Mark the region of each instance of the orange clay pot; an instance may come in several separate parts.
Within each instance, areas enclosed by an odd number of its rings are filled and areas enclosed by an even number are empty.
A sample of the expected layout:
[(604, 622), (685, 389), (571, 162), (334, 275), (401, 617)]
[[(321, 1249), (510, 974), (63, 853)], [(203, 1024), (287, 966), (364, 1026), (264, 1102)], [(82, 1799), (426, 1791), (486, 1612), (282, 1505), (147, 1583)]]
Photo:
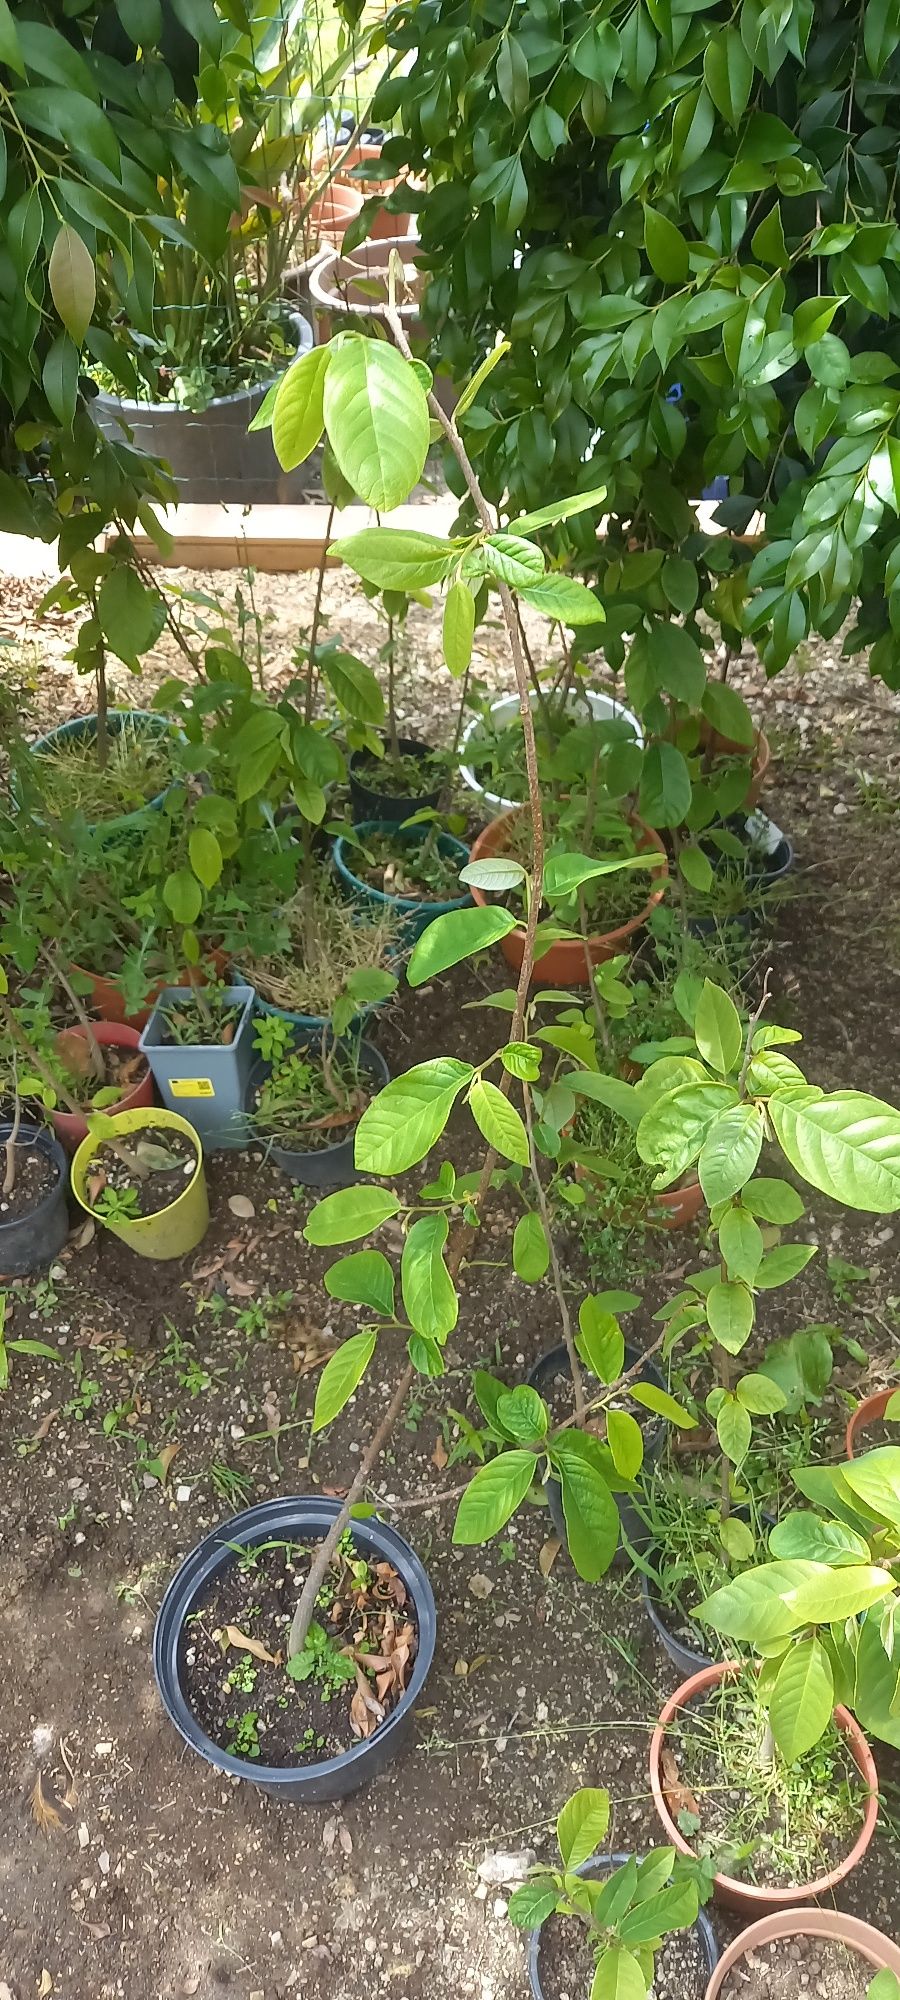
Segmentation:
[[(868, 1425), (883, 1418), (888, 1405), (900, 1388), (900, 1381), (894, 1386), (872, 1394), (861, 1402), (851, 1416), (847, 1424), (845, 1437), (847, 1456), (852, 1460), (863, 1448), (862, 1434)], [(898, 1427), (898, 1442), (900, 1442), (900, 1427)]]
[[(793, 1885), (780, 1889), (748, 1884), (726, 1875), (717, 1874), (714, 1879), (714, 1897), (721, 1905), (746, 1917), (768, 1916), (786, 1910), (793, 1911), (798, 1902), (821, 1898), (844, 1881), (863, 1857), (875, 1832), (878, 1808), (878, 1775), (869, 1744), (858, 1723), (848, 1710), (839, 1704), (834, 1710), (834, 1721), (848, 1740), (849, 1748), (869, 1792), (862, 1826), (848, 1854), (832, 1870), (804, 1885)], [(652, 1737), (650, 1752), (650, 1775), (654, 1801), (667, 1841), (686, 1857), (694, 1854), (669, 1810), (661, 1763), (667, 1729), (680, 1709), (724, 1679), (737, 1676), (745, 1670), (740, 1660), (710, 1665), (685, 1681), (665, 1704)]]
[[(144, 1073), (118, 1101), (104, 1108), (106, 1115), (149, 1107), (154, 1103), (153, 1078), (145, 1058), (141, 1058), (144, 1064)], [(61, 1109), (49, 1113), (58, 1138), (68, 1152), (73, 1153), (89, 1133), (86, 1117)], [(138, 1031), (126, 1025), (102, 1020), (91, 1024), (96, 1041), (102, 1047), (112, 1047), (131, 1052), (138, 1052), (139, 1038)], [(70, 1032), (86, 1040), (83, 1027), (73, 1027)], [(72, 1088), (72, 1096), (78, 1097), (77, 1088)]]
[[(591, 936), (587, 942), (591, 965), (596, 966), (628, 948), (630, 941), (647, 921), (663, 895), (668, 871), (663, 843), (656, 833), (635, 819), (632, 823), (640, 852), (653, 848), (663, 858), (664, 865), (657, 871), (661, 885), (650, 893), (645, 907), (625, 924), (610, 932)], [(578, 940), (559, 940), (535, 962), (531, 981), (563, 987), (588, 985), (588, 976), (583, 942)], [(498, 817), (483, 830), (471, 847), (470, 862), (506, 853), (511, 831), (527, 808), (517, 808)], [(522, 967), (526, 933), (523, 925), (500, 939), (501, 950), (508, 964), (517, 972)], [(474, 903), (487, 905), (488, 894), (473, 885), (471, 892)]]
[(873, 1970), (890, 1969), (900, 1978), (900, 1947), (891, 1939), (860, 1919), (839, 1910), (791, 1908), (765, 1917), (740, 1933), (724, 1951), (706, 1989), (705, 2000), (719, 2000), (729, 1976), (750, 1953), (774, 1941), (790, 1938), (828, 1939), (843, 1944), (868, 1962)]
[(74, 963), (69, 969), (90, 983), (90, 989), (84, 998), (84, 1005), (104, 1022), (123, 1024), (140, 1032), (146, 1025), (159, 996), (167, 985), (207, 985), (211, 971), (218, 979), (223, 977), (228, 965), (228, 954), (217, 946), (205, 951), (204, 965), (160, 978), (148, 985), (145, 1004), (132, 1014), (125, 1013), (125, 1001), (114, 975), (108, 977)]

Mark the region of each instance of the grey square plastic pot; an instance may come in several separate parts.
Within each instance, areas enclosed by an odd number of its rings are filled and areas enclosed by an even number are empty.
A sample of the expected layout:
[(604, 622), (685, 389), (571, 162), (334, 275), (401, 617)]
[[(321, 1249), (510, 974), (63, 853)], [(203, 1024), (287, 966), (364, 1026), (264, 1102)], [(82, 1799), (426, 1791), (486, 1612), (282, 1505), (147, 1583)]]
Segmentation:
[(371, 1737), (357, 1743), (341, 1756), (298, 1767), (269, 1766), (240, 1758), (214, 1743), (203, 1731), (187, 1703), (182, 1680), (187, 1619), (201, 1606), (216, 1576), (235, 1560), (235, 1547), (251, 1547), (266, 1540), (290, 1537), (307, 1544), (325, 1536), (342, 1503), (314, 1495), (275, 1498), (246, 1510), (224, 1523), (192, 1551), (175, 1575), (166, 1592), (157, 1617), (153, 1646), (154, 1671), (161, 1699), (170, 1718), (187, 1744), (214, 1767), (255, 1785), (272, 1797), (303, 1804), (318, 1804), (347, 1797), (391, 1764), (412, 1726), (414, 1709), (423, 1691), (435, 1655), (436, 1613), (433, 1593), (423, 1564), (396, 1530), (374, 1518), (353, 1521), (350, 1533), (364, 1556), (391, 1562), (407, 1588), (418, 1633), (418, 1648), (409, 1685), (395, 1709)]
[(205, 1151), (244, 1148), (249, 1141), (249, 1129), (244, 1112), (245, 1093), (255, 1054), (252, 1043), (252, 1021), (256, 995), (252, 986), (242, 984), (225, 987), (222, 996), (226, 1004), (239, 1005), (242, 1010), (232, 1043), (185, 1046), (164, 1041), (166, 1015), (170, 1007), (195, 998), (195, 987), (167, 987), (161, 992), (138, 1044), (148, 1061), (157, 1089), (166, 1108), (185, 1117), (201, 1137)]

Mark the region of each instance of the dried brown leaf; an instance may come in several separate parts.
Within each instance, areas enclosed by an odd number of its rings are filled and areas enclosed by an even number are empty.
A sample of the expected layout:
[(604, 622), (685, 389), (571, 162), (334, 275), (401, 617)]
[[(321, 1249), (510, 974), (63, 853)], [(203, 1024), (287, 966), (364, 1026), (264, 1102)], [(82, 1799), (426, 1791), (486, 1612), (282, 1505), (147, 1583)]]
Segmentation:
[(230, 1646), (248, 1652), (261, 1661), (268, 1664), (280, 1664), (283, 1656), (280, 1652), (273, 1654), (258, 1638), (244, 1633), (236, 1626), (229, 1624), (225, 1628), (226, 1640)]
[(30, 1442), (36, 1444), (43, 1440), (48, 1434), (60, 1412), (59, 1406), (45, 1413), (32, 1436)]
[(437, 1469), (442, 1470), (446, 1468), (448, 1461), (448, 1453), (441, 1437), (439, 1437), (436, 1442), (434, 1449), (431, 1455), (431, 1462)]
[(561, 1540), (555, 1537), (549, 1537), (543, 1544), (539, 1553), (538, 1562), (540, 1573), (545, 1577), (549, 1576), (558, 1555), (562, 1546)]
[(51, 1995), (53, 1988), (53, 1981), (50, 1972), (45, 1966), (41, 1972), (40, 1978), (37, 1987), (38, 2000), (47, 2000), (47, 1996)]
[(67, 1247), (71, 1250), (80, 1251), (89, 1246), (96, 1234), (96, 1225), (92, 1216), (87, 1216), (78, 1228), (69, 1235)]
[(238, 1193), (228, 1198), (228, 1208), (233, 1215), (240, 1219), (252, 1219), (256, 1213), (255, 1204), (248, 1196)]
[(63, 1822), (55, 1805), (46, 1796), (43, 1789), (42, 1775), (39, 1771), (31, 1795), (31, 1808), (33, 1819), (42, 1832), (48, 1835), (52, 1832), (63, 1830)]
[(164, 1488), (167, 1483), (171, 1465), (180, 1448), (179, 1443), (173, 1443), (160, 1450), (156, 1456), (156, 1461), (160, 1467), (160, 1483)]
[(677, 1819), (679, 1814), (686, 1811), (699, 1819), (701, 1817), (697, 1800), (690, 1788), (682, 1780), (674, 1752), (667, 1746), (663, 1746), (660, 1758), (661, 1773), (666, 1800), (673, 1817)]

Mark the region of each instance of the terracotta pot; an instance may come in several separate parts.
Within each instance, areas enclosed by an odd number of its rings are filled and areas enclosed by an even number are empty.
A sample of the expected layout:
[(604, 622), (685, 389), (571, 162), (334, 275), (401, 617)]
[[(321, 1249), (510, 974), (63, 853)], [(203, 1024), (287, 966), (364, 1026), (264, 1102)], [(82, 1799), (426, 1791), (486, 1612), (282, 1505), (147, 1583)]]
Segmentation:
[[(685, 1227), (696, 1218), (705, 1203), (700, 1181), (693, 1181), (681, 1188), (652, 1193), (643, 1209), (636, 1205), (633, 1213), (635, 1221), (645, 1215), (651, 1224), (667, 1230), (675, 1230)], [(598, 1191), (609, 1184), (601, 1175), (594, 1175), (588, 1166), (575, 1162), (575, 1180), (592, 1180)]]
[(707, 1986), (705, 2000), (718, 2000), (731, 1973), (750, 1952), (778, 1939), (807, 1937), (833, 1940), (844, 1944), (877, 1970), (886, 1969), (900, 1977), (900, 1947), (891, 1939), (857, 1917), (838, 1910), (791, 1908), (768, 1915), (740, 1933), (725, 1950)]
[[(382, 155), (380, 146), (360, 144), (341, 154), (340, 167), (341, 183), (359, 191), (365, 200), (374, 196), (388, 197), (401, 184), (398, 177), (369, 179), (358, 176), (350, 170), (369, 162), (380, 162)], [(370, 237), (377, 239), (408, 235), (412, 223), (412, 214), (407, 212), (391, 212), (382, 210), (374, 216), (370, 224)], [(326, 170), (329, 161), (323, 156), (314, 162), (313, 171), (318, 174)]]
[(340, 247), (345, 233), (351, 222), (359, 215), (365, 198), (363, 192), (336, 179), (314, 199), (305, 218), (307, 234), (312, 241)]
[[(386, 327), (385, 308), (388, 291), (388, 271), (390, 251), (396, 248), (408, 272), (416, 264), (421, 253), (418, 238), (391, 236), (375, 241), (368, 239), (345, 257), (333, 250), (309, 270), (309, 288), (317, 342), (324, 345), (349, 316), (363, 324), (372, 321)], [(405, 298), (397, 309), (408, 338), (413, 345), (427, 337), (415, 296)], [(411, 278), (410, 289), (417, 294), (422, 287)]]
[[(887, 1406), (900, 1389), (900, 1381), (893, 1386), (874, 1393), (863, 1400), (852, 1414), (847, 1424), (845, 1437), (847, 1457), (851, 1460), (864, 1448), (862, 1434), (868, 1426), (884, 1417)], [(898, 1427), (898, 1442), (900, 1442), (900, 1427)]]
[[(719, 1904), (744, 1916), (770, 1915), (809, 1900), (818, 1899), (844, 1881), (865, 1854), (875, 1830), (878, 1810), (878, 1776), (871, 1749), (858, 1723), (847, 1709), (838, 1704), (834, 1710), (834, 1722), (847, 1738), (851, 1753), (869, 1790), (863, 1824), (847, 1856), (829, 1872), (804, 1885), (793, 1885), (780, 1889), (748, 1884), (728, 1876), (717, 1874), (714, 1879), (714, 1897)], [(666, 1840), (688, 1857), (695, 1851), (686, 1842), (669, 1810), (661, 1768), (661, 1758), (667, 1729), (680, 1709), (724, 1679), (742, 1674), (745, 1663), (733, 1660), (708, 1666), (685, 1681), (665, 1704), (653, 1734), (650, 1750), (650, 1776), (655, 1806), (666, 1832)]]
[(126, 1013), (124, 997), (113, 976), (109, 977), (73, 963), (70, 969), (90, 983), (90, 992), (85, 996), (88, 1009), (96, 1013), (102, 1021), (126, 1025), (140, 1031), (146, 1026), (158, 998), (167, 985), (209, 984), (209, 967), (216, 977), (223, 978), (228, 964), (228, 954), (216, 946), (205, 953), (205, 965), (162, 977), (147, 986), (146, 1004), (133, 1013)]
[[(662, 885), (651, 892), (643, 909), (625, 924), (610, 932), (593, 936), (587, 941), (591, 964), (598, 965), (626, 949), (630, 940), (647, 921), (655, 907), (661, 900), (668, 871), (663, 843), (656, 833), (636, 820), (631, 822), (638, 837), (637, 844), (640, 850), (655, 849), (663, 858), (664, 864), (658, 872)], [(531, 979), (540, 983), (566, 987), (588, 985), (588, 977), (583, 943), (579, 940), (559, 940), (535, 962)], [(484, 829), (471, 847), (471, 862), (505, 853), (512, 829), (528, 808), (520, 808), (503, 814)], [(526, 932), (522, 925), (500, 939), (501, 950), (509, 965), (518, 972), (523, 962)], [(488, 894), (473, 886), (472, 895), (476, 905), (487, 905)]]
[[(91, 1025), (97, 1041), (102, 1047), (114, 1047), (132, 1052), (138, 1052), (140, 1036), (136, 1029), (122, 1023), (101, 1020)], [(86, 1118), (64, 1110), (55, 1110), (50, 1114), (57, 1136), (68, 1152), (73, 1153), (89, 1133)], [(121, 1099), (104, 1108), (109, 1115), (152, 1106), (154, 1102), (153, 1077), (144, 1058), (144, 1075)], [(75, 1027), (70, 1032), (86, 1040), (83, 1028)]]
[(771, 759), (771, 748), (767, 737), (761, 729), (757, 731), (752, 745), (741, 744), (709, 729), (707, 724), (701, 731), (701, 745), (712, 749), (714, 754), (751, 758), (751, 777), (748, 791), (742, 807), (745, 812), (751, 811), (757, 804), (767, 775)]

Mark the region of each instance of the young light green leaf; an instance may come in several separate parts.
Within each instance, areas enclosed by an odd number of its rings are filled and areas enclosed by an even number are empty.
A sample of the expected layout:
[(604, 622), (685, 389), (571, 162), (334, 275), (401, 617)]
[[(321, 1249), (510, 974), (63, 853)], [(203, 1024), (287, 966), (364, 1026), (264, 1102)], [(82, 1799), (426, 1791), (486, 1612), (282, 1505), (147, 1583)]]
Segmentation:
[(303, 1233), (309, 1244), (324, 1246), (336, 1245), (361, 1238), (376, 1230), (381, 1224), (399, 1213), (402, 1205), (399, 1199), (391, 1190), (361, 1185), (340, 1189), (318, 1201), (309, 1214)]
[(518, 1277), (525, 1283), (537, 1283), (544, 1277), (549, 1267), (550, 1257), (549, 1245), (541, 1218), (530, 1210), (517, 1221), (513, 1237), (512, 1253), (513, 1267)]
[(485, 537), (482, 548), (485, 565), (490, 574), (513, 589), (519, 589), (532, 585), (541, 579), (545, 568), (544, 557), (537, 547), (520, 536), (498, 532)]
[(623, 1371), (625, 1355), (625, 1342), (618, 1320), (595, 1296), (589, 1295), (583, 1299), (579, 1308), (579, 1334), (577, 1338), (578, 1351), (585, 1364), (602, 1383), (609, 1384), (616, 1381)]
[(716, 1425), (718, 1441), (724, 1455), (738, 1468), (748, 1453), (752, 1435), (752, 1424), (749, 1412), (732, 1394), (725, 1394), (717, 1414)]
[(458, 550), (445, 538), (414, 530), (374, 527), (339, 539), (332, 544), (332, 552), (366, 582), (383, 589), (417, 592), (443, 581), (458, 558)]
[(512, 1516), (530, 1488), (537, 1469), (537, 1460), (531, 1451), (511, 1450), (503, 1452), (475, 1473), (461, 1498), (453, 1529), (453, 1542), (457, 1545), (474, 1545), (483, 1543), (500, 1530)]
[(509, 340), (499, 340), (486, 356), (463, 387), (456, 404), (455, 417), (458, 422), (472, 406), (483, 384), (509, 351), (511, 344)]
[(596, 1582), (606, 1573), (614, 1557), (619, 1538), (619, 1513), (600, 1466), (602, 1451), (598, 1440), (570, 1430), (559, 1436), (552, 1447), (551, 1456), (554, 1469), (560, 1481), (568, 1547), (576, 1571), (586, 1582)]
[(430, 441), (429, 413), (425, 392), (415, 373), (388, 342), (348, 334), (331, 354), (324, 381), (324, 420), (339, 469), (366, 505), (386, 512), (404, 502), (422, 475)]
[(509, 1899), (507, 1913), (511, 1922), (519, 1928), (530, 1929), (539, 1928), (555, 1909), (559, 1898), (559, 1893), (552, 1876), (546, 1875), (521, 1883), (513, 1892)]
[(748, 1523), (742, 1520), (738, 1516), (732, 1515), (721, 1521), (719, 1531), (720, 1541), (730, 1559), (735, 1562), (745, 1564), (752, 1559), (756, 1546), (755, 1537)]
[(716, 1281), (710, 1288), (706, 1300), (707, 1317), (711, 1332), (729, 1354), (738, 1354), (748, 1339), (754, 1323), (753, 1295), (744, 1283)]
[(720, 987), (705, 979), (697, 1004), (694, 1020), (694, 1030), (700, 1055), (719, 1075), (728, 1076), (737, 1065), (741, 1057), (743, 1038), (740, 1017), (729, 995)]
[(600, 509), (607, 497), (608, 487), (602, 486), (581, 494), (575, 495), (519, 517), (510, 523), (511, 531), (517, 535), (528, 535), (546, 526), (552, 527), (588, 509)]
[(347, 1339), (326, 1364), (318, 1383), (311, 1430), (317, 1433), (336, 1417), (355, 1391), (374, 1352), (377, 1340), (377, 1330), (369, 1329)]
[(759, 1158), (764, 1134), (763, 1120), (758, 1108), (743, 1101), (734, 1104), (713, 1122), (705, 1136), (698, 1161), (698, 1175), (705, 1196), (710, 1205), (730, 1199), (742, 1189), (753, 1173)]
[(390, 1083), (369, 1103), (356, 1129), (354, 1164), (359, 1171), (387, 1175), (402, 1173), (425, 1157), (443, 1131), (457, 1096), (474, 1075), (471, 1065), (449, 1057), (440, 1057), (416, 1066)]
[(700, 1152), (708, 1131), (722, 1114), (738, 1101), (735, 1088), (727, 1083), (710, 1081), (683, 1084), (662, 1094), (643, 1116), (637, 1129), (636, 1144), (641, 1159), (660, 1168), (659, 1184), (664, 1185), (683, 1173)]
[(479, 1077), (472, 1083), (467, 1100), (473, 1117), (484, 1138), (503, 1157), (525, 1167), (529, 1164), (530, 1156), (527, 1132), (521, 1116), (501, 1090), (486, 1079)]
[(590, 589), (577, 579), (560, 572), (555, 572), (537, 583), (520, 586), (520, 594), (525, 602), (545, 616), (575, 628), (601, 623), (605, 618), (603, 607)]
[(746, 1410), (755, 1415), (771, 1415), (783, 1410), (787, 1399), (780, 1387), (767, 1376), (756, 1373), (748, 1373), (739, 1379), (736, 1386), (736, 1393), (739, 1401)]
[(502, 893), (520, 885), (524, 879), (526, 871), (521, 864), (505, 856), (487, 856), (477, 861), (467, 863), (460, 871), (460, 880), (468, 886), (477, 887), (488, 893)]
[(47, 273), (52, 299), (60, 319), (77, 346), (81, 346), (93, 314), (96, 300), (96, 278), (93, 258), (78, 231), (64, 221), (56, 235), (48, 262)]
[(743, 1207), (760, 1220), (779, 1226), (789, 1225), (800, 1219), (804, 1212), (804, 1204), (796, 1190), (786, 1181), (761, 1176), (752, 1180), (744, 1187), (741, 1198)]
[(378, 1250), (367, 1250), (353, 1253), (337, 1261), (325, 1273), (324, 1284), (329, 1295), (346, 1302), (367, 1306), (387, 1317), (394, 1316), (394, 1273), (386, 1257)]
[(841, 1468), (845, 1483), (876, 1515), (900, 1529), (900, 1446), (885, 1446), (866, 1453)]
[(834, 1704), (834, 1689), (832, 1671), (827, 1653), (816, 1638), (799, 1641), (789, 1649), (780, 1666), (769, 1699), (769, 1718), (778, 1749), (788, 1764), (794, 1763), (820, 1739), (830, 1721)]
[(719, 1227), (719, 1248), (730, 1278), (740, 1280), (752, 1286), (764, 1252), (763, 1236), (756, 1221), (741, 1205), (728, 1210)]
[(428, 982), (450, 967), (488, 947), (516, 928), (516, 920), (510, 911), (498, 906), (478, 906), (449, 912), (434, 920), (416, 941), (407, 968), (407, 983), (415, 987)]
[(211, 890), (221, 875), (223, 864), (222, 850), (218, 838), (209, 828), (198, 826), (192, 829), (189, 838), (188, 848), (191, 867), (201, 883)]
[(597, 1962), (588, 2000), (646, 2000), (647, 1990), (646, 1981), (639, 1960), (623, 1945), (611, 1942), (602, 1952)]
[(695, 1428), (698, 1420), (675, 1398), (668, 1392), (651, 1383), (644, 1383), (637, 1381), (630, 1386), (630, 1393), (632, 1400), (684, 1430)]
[(639, 1423), (627, 1412), (610, 1408), (606, 1416), (607, 1438), (617, 1472), (625, 1479), (634, 1479), (640, 1469), (644, 1455), (643, 1434)]
[(282, 470), (290, 471), (306, 460), (321, 440), (324, 427), (323, 399), (326, 375), (332, 360), (332, 352), (328, 346), (316, 346), (299, 356), (287, 371), (278, 386), (272, 411), (272, 443)]
[(870, 1095), (849, 1089), (823, 1094), (813, 1086), (797, 1087), (771, 1097), (768, 1111), (777, 1138), (789, 1162), (810, 1184), (847, 1206), (873, 1213), (894, 1213), (900, 1206), (900, 1111)]
[(404, 1305), (409, 1323), (420, 1336), (442, 1343), (456, 1324), (458, 1316), (458, 1297), (443, 1256), (449, 1229), (446, 1213), (438, 1212), (421, 1217), (413, 1223), (406, 1237), (401, 1260), (401, 1285)]
[(801, 1243), (779, 1244), (765, 1255), (757, 1270), (754, 1282), (756, 1289), (775, 1289), (795, 1278), (807, 1265), (815, 1255), (817, 1246)]
[(504, 1391), (499, 1394), (496, 1407), (498, 1420), (507, 1435), (521, 1445), (539, 1443), (547, 1434), (549, 1423), (547, 1408), (537, 1390), (528, 1384), (520, 1384), (510, 1391)]
[(558, 1847), (564, 1868), (567, 1872), (576, 1870), (596, 1852), (606, 1838), (609, 1824), (610, 1804), (608, 1791), (599, 1788), (583, 1787), (565, 1803), (557, 1818), (556, 1829)]
[(442, 639), (445, 662), (454, 678), (462, 676), (468, 669), (471, 661), (475, 624), (475, 602), (473, 594), (466, 582), (457, 578), (448, 588), (443, 612)]

